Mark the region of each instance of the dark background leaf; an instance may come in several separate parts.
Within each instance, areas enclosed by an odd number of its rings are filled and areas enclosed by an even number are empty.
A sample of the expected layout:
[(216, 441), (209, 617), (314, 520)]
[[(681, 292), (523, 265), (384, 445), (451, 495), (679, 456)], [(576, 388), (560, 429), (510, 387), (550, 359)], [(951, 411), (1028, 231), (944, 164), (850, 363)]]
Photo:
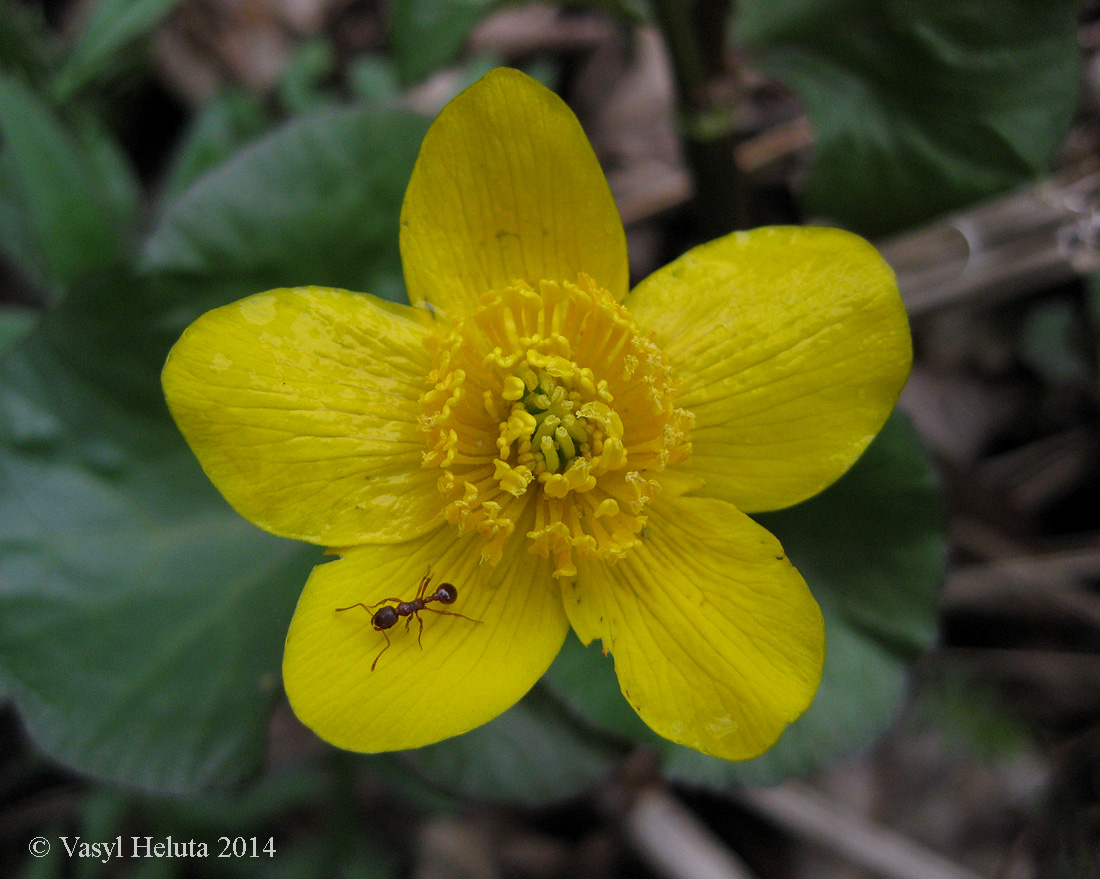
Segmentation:
[(71, 285), (100, 271), (115, 269), (129, 258), (137, 232), (137, 191), (132, 171), (109, 135), (87, 118), (79, 125), (68, 127), (45, 101), (19, 81), (0, 72), (0, 172), (5, 176), (0, 188), (0, 226), (7, 234), (0, 244), (38, 287), (57, 296)]
[(129, 43), (142, 36), (167, 15), (180, 0), (102, 0), (88, 7), (88, 18), (55, 79), (54, 91), (63, 101), (71, 98), (74, 93), (107, 74), (119, 63), (121, 52)]
[(395, 0), (390, 5), (388, 24), (398, 74), (405, 83), (416, 82), (454, 59), (465, 43), (473, 27), (489, 12), (503, 4), (504, 0)]
[[(298, 591), (317, 555), (316, 550), (263, 534), (237, 517), (214, 492), (162, 409), (149, 405), (158, 371), (121, 331), (111, 347), (106, 326), (84, 343), (120, 353), (90, 370), (81, 369), (81, 346), (70, 339), (88, 327), (87, 319), (67, 324), (82, 296), (78, 292), (0, 366), (0, 438), (6, 447), (0, 468), (0, 674), (8, 680), (27, 728), (47, 754), (83, 772), (151, 790), (180, 791), (232, 783), (259, 766), (271, 702), (278, 693), (281, 646)], [(130, 373), (127, 382), (110, 380), (115, 370)]]
[(403, 758), (421, 775), (448, 792), (472, 799), (515, 802), (534, 807), (563, 800), (578, 794), (609, 774), (621, 750), (613, 747), (565, 713), (559, 703), (536, 686), (523, 700), (496, 719), (462, 736), (402, 754)]
[(911, 225), (1033, 179), (1047, 169), (1066, 131), (1075, 106), (1079, 54), (1076, 31), (1077, 3), (1067, 0), (1039, 3), (1022, 0), (959, 3), (952, 0), (788, 0), (778, 3), (748, 5), (737, 35), (757, 51), (767, 70), (793, 87), (804, 100), (815, 130), (814, 160), (802, 194), (806, 212), (838, 221), (865, 235), (877, 236)]
[(215, 96), (198, 109), (173, 152), (156, 194), (161, 204), (169, 204), (186, 192), (201, 176), (229, 159), (238, 149), (264, 132), (272, 123), (262, 105), (255, 97), (244, 92), (224, 91)]
[[(362, 291), (399, 301), (404, 297), (397, 243), (400, 204), (428, 121), (403, 111), (362, 108), (325, 112), (291, 123), (272, 135), (245, 147), (232, 159), (200, 178), (191, 189), (167, 206), (144, 247), (139, 269), (171, 298), (184, 300), (201, 310), (263, 290), (287, 286), (318, 285)], [(183, 315), (174, 326), (181, 331), (195, 315)]]

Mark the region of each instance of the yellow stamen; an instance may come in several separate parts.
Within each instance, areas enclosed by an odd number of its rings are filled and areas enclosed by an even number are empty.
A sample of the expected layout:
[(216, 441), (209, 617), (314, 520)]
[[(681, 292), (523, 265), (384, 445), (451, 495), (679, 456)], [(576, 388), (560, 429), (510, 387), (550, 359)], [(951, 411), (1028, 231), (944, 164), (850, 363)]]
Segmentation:
[(617, 560), (637, 544), (647, 518), (642, 513), (660, 488), (659, 471), (690, 456), (691, 414), (674, 406), (676, 388), (671, 372), (654, 342), (640, 334), (626, 311), (588, 277), (581, 274), (576, 283), (541, 281), (537, 290), (522, 283), (486, 294), (476, 312), (438, 338), (434, 367), (420, 402), (420, 424), (427, 441), (422, 465), (444, 470), (438, 482), (447, 521), (470, 533), (483, 535), (482, 558), (496, 562), (528, 503), (536, 503), (533, 529), (526, 534), (532, 551), (555, 560), (555, 576), (574, 576), (578, 556)]

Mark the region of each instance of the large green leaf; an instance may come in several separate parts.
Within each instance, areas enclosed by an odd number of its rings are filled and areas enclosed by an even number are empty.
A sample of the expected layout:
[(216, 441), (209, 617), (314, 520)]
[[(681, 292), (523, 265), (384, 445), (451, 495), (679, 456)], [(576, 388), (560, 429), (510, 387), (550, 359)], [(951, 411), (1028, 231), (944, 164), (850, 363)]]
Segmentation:
[[(127, 490), (75, 468), (39, 467), (18, 459), (5, 462), (3, 516), (25, 522), (19, 533), (3, 535), (0, 562), (0, 656), (26, 726), (39, 747), (59, 761), (87, 773), (151, 790), (180, 791), (234, 783), (260, 765), (271, 701), (279, 691), (281, 646), (296, 596), (309, 570), (310, 554), (256, 531), (226, 510), (179, 516), (142, 508)], [(158, 480), (166, 493), (196, 492), (201, 473), (186, 482), (164, 480), (162, 466), (137, 476)], [(11, 496), (28, 493), (25, 502)]]
[(258, 99), (245, 92), (225, 91), (206, 102), (189, 122), (188, 126), (170, 159), (169, 165), (161, 180), (157, 195), (161, 203), (168, 204), (188, 190), (200, 177), (231, 158), (239, 148), (262, 133), (269, 125), (268, 115)]
[(903, 693), (907, 661), (929, 644), (935, 633), (937, 595), (945, 560), (941, 497), (928, 460), (907, 421), (896, 414), (854, 468), (831, 488), (795, 508), (758, 517), (780, 540), (818, 599), (825, 617), (827, 651), (823, 682), (814, 703), (769, 752), (746, 763), (724, 762), (661, 740), (645, 728), (620, 695), (611, 658), (604, 658), (596, 644), (586, 649), (572, 638), (549, 672), (547, 682), (580, 715), (602, 728), (657, 747), (664, 755), (669, 776), (717, 788), (735, 781), (772, 782), (813, 768), (868, 741), (889, 722)]
[(85, 772), (149, 789), (179, 791), (232, 783), (259, 765), (271, 701), (279, 693), (279, 659), (292, 608), (319, 550), (264, 535), (232, 513), (204, 476), (169, 418), (159, 385), (160, 367), (180, 328), (203, 310), (266, 286), (307, 282), (351, 286), (396, 272), (399, 204), (424, 125), (415, 117), (358, 110), (325, 114), (275, 133), (204, 176), (167, 208), (145, 252), (144, 276), (108, 271), (78, 283), (38, 329), (0, 364), (0, 681), (15, 698), (34, 740), (53, 757)]
[(768, 70), (795, 88), (804, 100), (815, 130), (815, 156), (802, 194), (807, 212), (836, 219), (864, 234), (879, 236), (1023, 183), (1046, 170), (1068, 126), (1076, 101), (1079, 61), (1076, 34), (1076, 1), (987, 0), (969, 3), (946, 0), (784, 0), (775, 3), (746, 5), (737, 35), (759, 53)]
[(16, 79), (0, 72), (0, 175), (0, 227), (6, 234), (0, 243), (32, 279), (42, 287), (60, 292), (82, 279), (119, 265), (127, 257), (134, 238), (137, 214), (136, 189), (125, 159), (103, 131), (88, 122), (71, 131), (35, 93)]
[[(128, 368), (156, 382), (142, 357), (119, 359), (84, 374), (78, 359), (85, 346), (73, 343), (64, 307), (29, 341), (0, 366), (0, 629), (0, 675), (8, 681), (30, 734), (49, 755), (82, 771), (148, 789), (178, 791), (233, 782), (259, 765), (271, 700), (278, 692), (281, 645), (296, 597), (316, 551), (262, 534), (230, 511), (209, 484), (162, 411), (140, 405), (148, 395), (106, 382), (113, 369)], [(118, 332), (116, 342), (124, 347), (127, 334)]]
[[(396, 300), (403, 296), (397, 241), (401, 200), (428, 121), (407, 113), (366, 108), (326, 112), (298, 121), (251, 145), (198, 180), (194, 186), (167, 207), (146, 244), (140, 266), (142, 273), (164, 287), (167, 295), (209, 307), (262, 290), (285, 286), (320, 285), (369, 292)], [(184, 324), (194, 317), (184, 314)]]
[(537, 687), (519, 703), (498, 718), (462, 736), (402, 754), (416, 771), (450, 793), (482, 800), (511, 801), (530, 806), (540, 806), (576, 795), (607, 775), (621, 752), (575, 721), (552, 699)]

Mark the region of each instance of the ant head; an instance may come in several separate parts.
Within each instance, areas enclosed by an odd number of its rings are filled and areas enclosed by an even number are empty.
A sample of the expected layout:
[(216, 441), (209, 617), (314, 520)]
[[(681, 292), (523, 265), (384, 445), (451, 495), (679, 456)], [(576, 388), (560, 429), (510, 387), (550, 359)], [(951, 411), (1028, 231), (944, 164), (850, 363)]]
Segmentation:
[(395, 625), (399, 618), (399, 616), (395, 608), (387, 605), (379, 609), (372, 617), (372, 623), (375, 629), (380, 630), (387, 629)]
[(436, 590), (437, 600), (444, 604), (452, 604), (457, 598), (457, 589), (453, 584), (447, 583), (442, 583)]

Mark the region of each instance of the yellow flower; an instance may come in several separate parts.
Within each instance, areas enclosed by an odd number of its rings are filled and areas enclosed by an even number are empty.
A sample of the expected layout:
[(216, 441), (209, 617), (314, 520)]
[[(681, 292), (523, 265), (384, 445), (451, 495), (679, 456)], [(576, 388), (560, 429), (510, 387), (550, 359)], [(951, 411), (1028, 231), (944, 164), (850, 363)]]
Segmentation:
[[(427, 134), (403, 203), (400, 243), (411, 307), (364, 295), (314, 287), (270, 291), (207, 313), (186, 331), (169, 356), (162, 380), (174, 418), (212, 480), (240, 514), (273, 533), (328, 546), (340, 558), (313, 569), (288, 633), (283, 670), (289, 700), (302, 721), (338, 747), (370, 752), (416, 747), (467, 731), (500, 714), (522, 697), (552, 662), (571, 624), (584, 643), (600, 638), (630, 703), (655, 732), (704, 752), (733, 760), (759, 755), (810, 704), (820, 679), (825, 637), (819, 608), (775, 538), (745, 515), (795, 504), (836, 481), (863, 451), (888, 416), (908, 373), (911, 355), (907, 321), (891, 271), (865, 241), (838, 230), (784, 227), (736, 233), (696, 248), (629, 291), (624, 232), (601, 170), (577, 120), (558, 97), (519, 72), (497, 69), (446, 106)], [(414, 598), (430, 566), (429, 596), (444, 581), (458, 590), (453, 605), (436, 600), (385, 630), (372, 625), (373, 612)]]

